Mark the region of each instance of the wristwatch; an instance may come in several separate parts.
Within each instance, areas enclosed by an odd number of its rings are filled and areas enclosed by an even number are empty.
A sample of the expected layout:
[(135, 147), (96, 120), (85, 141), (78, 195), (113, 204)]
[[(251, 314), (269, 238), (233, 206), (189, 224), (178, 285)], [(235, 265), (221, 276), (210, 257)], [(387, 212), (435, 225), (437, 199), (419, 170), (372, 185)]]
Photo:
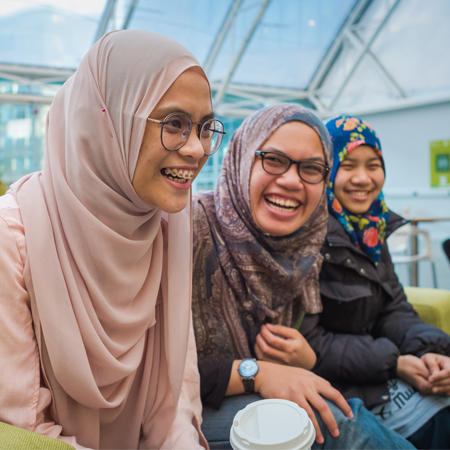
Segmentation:
[(255, 376), (258, 372), (259, 368), (256, 359), (244, 359), (240, 364), (238, 370), (242, 378), (243, 385), (246, 393), (254, 393), (255, 389), (254, 382)]

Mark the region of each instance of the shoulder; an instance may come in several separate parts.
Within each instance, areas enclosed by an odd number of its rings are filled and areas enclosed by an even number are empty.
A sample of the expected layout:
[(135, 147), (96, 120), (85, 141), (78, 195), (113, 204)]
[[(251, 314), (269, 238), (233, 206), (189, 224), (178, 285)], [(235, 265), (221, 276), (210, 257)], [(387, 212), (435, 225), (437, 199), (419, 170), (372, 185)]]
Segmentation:
[(386, 229), (387, 237), (399, 228), (408, 223), (410, 221), (397, 214), (391, 210), (389, 210), (388, 215), (388, 220)]
[(7, 242), (13, 243), (14, 241), (23, 263), (24, 262), (26, 253), (25, 236), (25, 232), (20, 210), (20, 208), (12, 194), (6, 194), (0, 197), (0, 239), (3, 244)]
[(327, 228), (327, 232), (326, 237), (324, 241), (324, 247), (333, 247), (334, 249), (334, 244), (338, 244), (339, 249), (343, 245), (347, 248), (351, 242), (349, 236), (342, 225), (337, 218), (330, 214), (329, 213)]
[(209, 208), (214, 205), (214, 191), (199, 191), (193, 195), (193, 204), (194, 212), (198, 212), (202, 209)]
[(214, 191), (200, 191), (193, 196), (193, 213), (194, 239), (195, 237), (195, 233), (197, 233), (201, 230), (209, 229), (209, 217), (215, 216), (214, 195)]

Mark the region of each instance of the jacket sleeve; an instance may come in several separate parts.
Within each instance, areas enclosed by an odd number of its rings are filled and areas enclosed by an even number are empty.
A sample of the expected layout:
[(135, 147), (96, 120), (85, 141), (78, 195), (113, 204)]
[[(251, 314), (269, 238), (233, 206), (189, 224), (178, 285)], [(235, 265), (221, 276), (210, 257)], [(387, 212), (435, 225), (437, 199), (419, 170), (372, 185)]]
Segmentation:
[(317, 361), (312, 371), (330, 381), (346, 383), (373, 383), (387, 380), (393, 376), (400, 351), (392, 341), (384, 337), (374, 338), (370, 335), (356, 335), (330, 332), (324, 329), (319, 323), (320, 316), (317, 314), (305, 316), (299, 331), (303, 334), (317, 355)]
[(374, 335), (387, 337), (398, 346), (401, 355), (411, 354), (419, 357), (426, 353), (432, 352), (450, 356), (450, 336), (433, 325), (425, 324), (420, 318), (411, 305), (407, 302), (407, 298), (395, 272), (391, 258), (386, 247), (386, 254), (383, 259), (387, 269), (386, 272), (390, 277), (382, 284), (386, 291), (390, 292), (391, 299), (387, 302), (374, 327)]
[(199, 365), (201, 392), (201, 397), (203, 404), (219, 409), (225, 397), (226, 390), (227, 390), (231, 374), (233, 360), (229, 359), (220, 359), (220, 360), (204, 357), (200, 357), (198, 367)]
[(29, 296), (25, 286), (23, 275), (25, 255), (25, 241), (22, 224), (18, 218), (7, 209), (2, 209), (0, 217), (0, 240), (2, 247), (0, 254), (0, 362), (0, 421), (63, 441), (79, 449), (86, 448), (79, 445), (74, 437), (61, 436), (62, 428), (50, 418), (48, 412), (51, 401), (50, 391), (41, 385), (39, 355), (34, 333), (31, 313), (29, 305)]

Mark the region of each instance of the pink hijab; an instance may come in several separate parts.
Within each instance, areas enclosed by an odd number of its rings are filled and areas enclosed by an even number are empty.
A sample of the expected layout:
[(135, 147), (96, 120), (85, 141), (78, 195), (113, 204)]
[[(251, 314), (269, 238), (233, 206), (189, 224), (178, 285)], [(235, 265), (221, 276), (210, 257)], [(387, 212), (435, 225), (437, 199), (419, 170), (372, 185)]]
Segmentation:
[(146, 31), (121, 31), (108, 34), (97, 42), (82, 61), (76, 73), (68, 80), (55, 97), (47, 119), (46, 149), (42, 171), (23, 178), (11, 187), (20, 208), (24, 224), (28, 256), (25, 272), (45, 380), (52, 393), (52, 419), (63, 426), (63, 435), (74, 435), (80, 444), (93, 448), (159, 448), (174, 418), (183, 380), (188, 343), (191, 288), (191, 231), (190, 204), (179, 214), (167, 214), (143, 201), (135, 192), (132, 181), (148, 116), (175, 79), (188, 68), (200, 65), (182, 45), (166, 37)]

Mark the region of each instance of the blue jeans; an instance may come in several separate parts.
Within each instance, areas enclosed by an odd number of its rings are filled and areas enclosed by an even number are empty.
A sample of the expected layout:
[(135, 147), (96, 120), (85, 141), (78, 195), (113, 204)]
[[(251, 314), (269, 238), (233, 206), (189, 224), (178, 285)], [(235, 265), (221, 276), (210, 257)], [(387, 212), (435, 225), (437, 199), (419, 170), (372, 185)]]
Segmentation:
[[(350, 450), (355, 449), (371, 449), (375, 450), (386, 449), (415, 449), (413, 445), (395, 432), (382, 425), (375, 416), (367, 410), (359, 399), (350, 399), (348, 402), (356, 418), (350, 419), (333, 403), (326, 400), (336, 420), (341, 435), (336, 438), (331, 436), (317, 411), (314, 410), (325, 440), (323, 444), (314, 443), (311, 449), (325, 449), (329, 450), (340, 449)], [(258, 394), (227, 397), (219, 410), (205, 406), (203, 412), (203, 421), (202, 430), (212, 449), (231, 449), (229, 438), (232, 421), (236, 413), (248, 404), (261, 399)]]

